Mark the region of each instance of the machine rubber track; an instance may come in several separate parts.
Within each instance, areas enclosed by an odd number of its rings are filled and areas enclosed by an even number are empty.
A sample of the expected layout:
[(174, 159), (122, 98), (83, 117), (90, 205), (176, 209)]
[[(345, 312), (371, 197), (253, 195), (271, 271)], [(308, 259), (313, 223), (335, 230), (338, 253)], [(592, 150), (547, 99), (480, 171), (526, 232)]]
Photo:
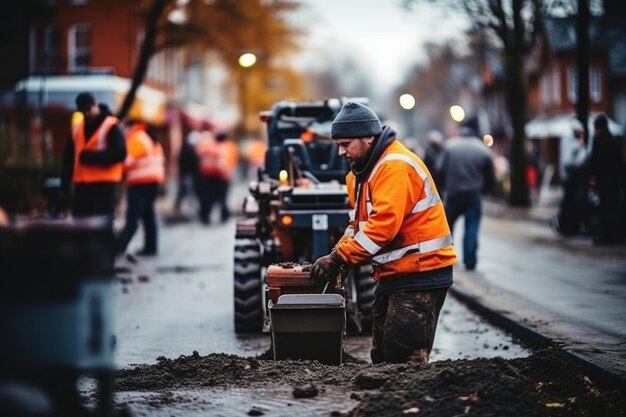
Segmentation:
[(262, 331), (264, 312), (263, 307), (261, 255), (259, 242), (255, 238), (248, 236), (237, 236), (235, 240), (234, 257), (234, 321), (236, 333), (257, 333)]
[(369, 333), (372, 329), (372, 304), (374, 300), (374, 293), (376, 285), (376, 281), (371, 277), (372, 265), (363, 265), (354, 269), (354, 276), (357, 293), (357, 304), (361, 319), (361, 324), (362, 332)]

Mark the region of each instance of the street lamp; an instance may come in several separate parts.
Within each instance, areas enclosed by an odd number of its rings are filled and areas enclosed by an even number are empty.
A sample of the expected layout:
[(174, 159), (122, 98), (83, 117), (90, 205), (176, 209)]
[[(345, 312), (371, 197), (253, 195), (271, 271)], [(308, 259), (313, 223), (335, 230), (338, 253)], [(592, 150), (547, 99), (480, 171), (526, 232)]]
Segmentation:
[(449, 110), (451, 116), (454, 121), (458, 123), (462, 122), (465, 118), (465, 112), (463, 108), (459, 105), (452, 105)]
[(257, 59), (256, 55), (253, 53), (247, 52), (249, 53), (244, 53), (239, 57), (238, 61), (239, 65), (243, 68), (249, 68), (253, 66), (256, 63)]
[(407, 93), (400, 95), (399, 100), (400, 106), (405, 110), (410, 110), (414, 108), (416, 103), (414, 96), (408, 93)]
[(402, 109), (406, 110), (403, 115), (404, 115), (404, 123), (407, 135), (412, 135), (414, 131), (414, 124), (413, 120), (414, 114), (410, 111), (415, 107), (416, 101), (413, 95), (409, 93), (405, 93), (399, 96), (399, 103)]
[(250, 52), (247, 52), (240, 55), (238, 59), (238, 63), (242, 70), (240, 76), (240, 91), (241, 121), (240, 125), (241, 133), (245, 133), (247, 130), (247, 125), (246, 121), (247, 115), (247, 96), (246, 92), (247, 88), (247, 83), (246, 78), (248, 78), (244, 76), (244, 71), (250, 68), (256, 64), (257, 58), (255, 54)]

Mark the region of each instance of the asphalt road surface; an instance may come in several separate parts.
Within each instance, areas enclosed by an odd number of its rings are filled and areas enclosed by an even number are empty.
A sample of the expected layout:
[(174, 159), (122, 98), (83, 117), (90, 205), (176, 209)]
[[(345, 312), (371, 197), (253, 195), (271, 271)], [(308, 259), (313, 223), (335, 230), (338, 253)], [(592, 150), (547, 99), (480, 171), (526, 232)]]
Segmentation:
[[(184, 222), (162, 226), (160, 230), (160, 254), (155, 258), (139, 257), (134, 263), (125, 258), (117, 261), (118, 275), (115, 291), (115, 318), (116, 338), (115, 365), (120, 368), (143, 363), (155, 363), (158, 356), (170, 358), (191, 354), (195, 349), (201, 355), (218, 352), (230, 353), (245, 356), (254, 356), (264, 352), (271, 346), (268, 335), (235, 335), (233, 321), (233, 262), (234, 220), (225, 224), (207, 227), (195, 222)], [(501, 356), (507, 358), (525, 356), (530, 352), (506, 333), (487, 323), (449, 295), (443, 308), (431, 360)], [(350, 336), (344, 342), (345, 351), (358, 358), (369, 362), (370, 336)], [(139, 248), (142, 236), (140, 231), (131, 243), (130, 253)]]

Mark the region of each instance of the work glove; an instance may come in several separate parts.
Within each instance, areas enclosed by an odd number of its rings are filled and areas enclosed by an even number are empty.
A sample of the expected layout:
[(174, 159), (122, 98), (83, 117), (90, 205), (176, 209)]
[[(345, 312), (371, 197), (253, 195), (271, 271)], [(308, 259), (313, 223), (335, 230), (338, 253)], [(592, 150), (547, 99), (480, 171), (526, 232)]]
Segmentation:
[(335, 280), (340, 272), (343, 272), (343, 267), (345, 264), (339, 255), (334, 250), (331, 253), (325, 256), (318, 258), (311, 269), (310, 278), (315, 282), (321, 284)]

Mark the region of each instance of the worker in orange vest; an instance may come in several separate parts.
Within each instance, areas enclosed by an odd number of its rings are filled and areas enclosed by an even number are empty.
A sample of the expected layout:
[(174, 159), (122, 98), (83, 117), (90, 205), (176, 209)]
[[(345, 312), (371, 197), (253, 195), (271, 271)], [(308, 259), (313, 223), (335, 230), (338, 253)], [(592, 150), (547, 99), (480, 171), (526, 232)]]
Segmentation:
[(371, 358), (373, 363), (428, 362), (432, 347), (440, 311), (453, 280), (453, 265), (457, 259), (443, 204), (429, 170), (421, 159), (396, 139), (396, 132), (389, 126), (383, 127), (375, 111), (360, 103), (350, 101), (344, 104), (331, 126), (331, 136), (338, 148), (338, 155), (350, 163), (351, 170), (346, 177), (346, 185), (351, 206), (347, 228), (331, 253), (316, 260), (311, 270), (311, 278), (320, 283), (335, 281), (349, 267), (372, 264), (372, 278), (377, 281), (372, 308), (372, 343)]
[(77, 110), (82, 113), (83, 119), (73, 124), (71, 137), (68, 141), (64, 151), (61, 177), (63, 190), (67, 193), (72, 194), (72, 215), (77, 218), (91, 216), (103, 216), (112, 223), (114, 215), (117, 188), (122, 179), (123, 171), (123, 162), (126, 157), (126, 146), (123, 134), (117, 118), (111, 115), (107, 107), (97, 102), (93, 94), (89, 92), (81, 92), (75, 99)]
[(195, 145), (195, 151), (197, 156), (198, 166), (198, 172), (196, 184), (197, 188), (197, 194), (200, 205), (199, 210), (199, 216), (202, 223), (209, 224), (212, 205), (212, 197), (215, 192), (214, 187), (214, 179), (217, 175), (219, 154), (215, 137), (213, 133), (209, 131), (201, 131), (198, 136)]
[(126, 220), (124, 228), (118, 237), (118, 252), (122, 253), (126, 251), (127, 246), (135, 233), (141, 220), (144, 230), (144, 246), (136, 255), (152, 256), (157, 254), (157, 221), (155, 209), (155, 203), (158, 196), (160, 186), (165, 182), (165, 160), (163, 148), (159, 142), (147, 133), (145, 124), (135, 121), (128, 121), (127, 137), (128, 155), (124, 164), (124, 168), (127, 185), (127, 203)]
[(218, 133), (216, 137), (205, 131), (196, 144), (196, 150), (199, 162), (199, 175), (198, 179), (200, 206), (200, 219), (205, 224), (209, 224), (213, 207), (217, 204), (221, 208), (220, 219), (222, 223), (230, 218), (230, 212), (227, 201), (229, 187), (238, 163), (239, 154), (237, 145), (231, 140), (225, 132)]
[(265, 164), (265, 156), (267, 148), (266, 144), (264, 140), (260, 138), (253, 138), (248, 144), (246, 148), (246, 158), (248, 165), (248, 176), (250, 179), (254, 179), (257, 177), (259, 169), (263, 168)]
[(225, 222), (229, 219), (231, 214), (228, 205), (228, 196), (230, 185), (234, 177), (239, 160), (239, 150), (237, 145), (229, 136), (226, 132), (221, 132), (216, 135), (218, 154), (218, 169), (214, 184), (215, 193), (211, 203), (211, 207), (216, 202), (221, 208), (221, 222)]

